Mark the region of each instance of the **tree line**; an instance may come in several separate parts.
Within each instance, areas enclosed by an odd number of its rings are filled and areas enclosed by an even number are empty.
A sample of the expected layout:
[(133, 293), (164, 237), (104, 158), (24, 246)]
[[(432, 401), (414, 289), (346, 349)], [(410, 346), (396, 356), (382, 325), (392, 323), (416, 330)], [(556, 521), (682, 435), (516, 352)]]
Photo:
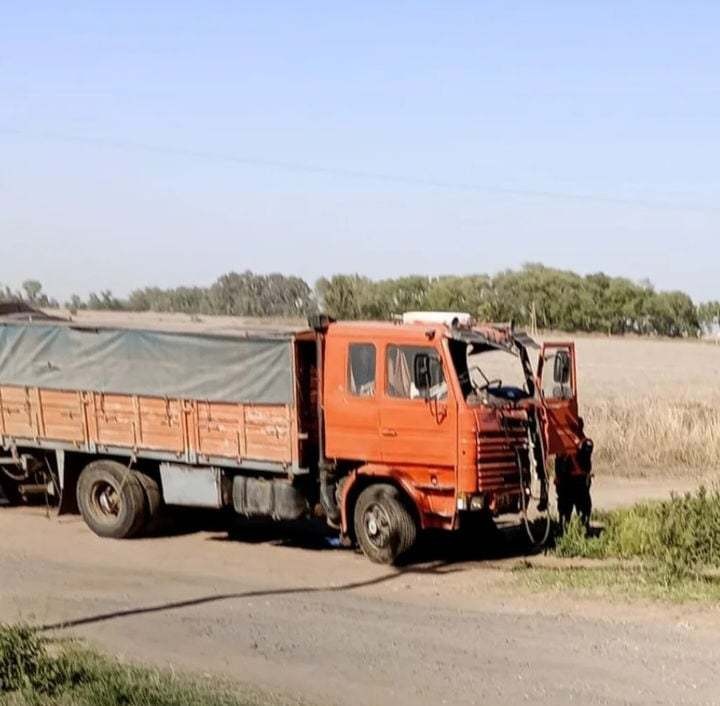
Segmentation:
[[(343, 319), (388, 319), (407, 310), (433, 310), (466, 311), (482, 321), (515, 322), (518, 326), (568, 331), (689, 337), (716, 330), (720, 325), (720, 302), (707, 302), (696, 305), (688, 295), (680, 291), (658, 291), (647, 281), (638, 282), (601, 273), (585, 275), (529, 263), (519, 270), (508, 270), (492, 275), (407, 276), (377, 280), (355, 274), (341, 274), (320, 278), (313, 287), (299, 277), (285, 275), (230, 272), (221, 276), (211, 286), (150, 287), (134, 290), (125, 298), (118, 298), (109, 290), (91, 293), (86, 300), (75, 294), (64, 305), (72, 311), (84, 309), (173, 312), (201, 315), (227, 315), (257, 317), (304, 317), (320, 310)], [(19, 293), (0, 285), (0, 298), (21, 299), (38, 306), (53, 307), (59, 304), (46, 295), (37, 280), (27, 280)]]
[(706, 304), (697, 307), (686, 293), (656, 291), (649, 282), (634, 282), (626, 278), (612, 277), (601, 273), (584, 276), (531, 263), (518, 270), (507, 270), (494, 275), (428, 277), (406, 277), (376, 281), (357, 276), (338, 275), (318, 282), (318, 292), (328, 311), (350, 318), (386, 318), (395, 312), (417, 309), (465, 311), (484, 321), (512, 322), (527, 327), (572, 331), (671, 336), (696, 336), (717, 323), (719, 311)]

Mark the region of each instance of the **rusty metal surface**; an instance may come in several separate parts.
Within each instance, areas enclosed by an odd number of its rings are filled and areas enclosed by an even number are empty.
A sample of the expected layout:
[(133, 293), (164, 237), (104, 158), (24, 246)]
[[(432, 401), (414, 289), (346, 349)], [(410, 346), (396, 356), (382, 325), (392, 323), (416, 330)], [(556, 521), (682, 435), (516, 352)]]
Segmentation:
[(0, 385), (0, 435), (6, 444), (14, 438), (48, 441), (67, 442), (80, 451), (93, 452), (97, 446), (120, 447), (133, 451), (153, 450), (170, 453), (179, 459), (195, 459), (199, 457), (227, 458), (238, 461), (254, 459), (296, 466), (298, 459), (297, 421), (294, 407), (287, 405), (231, 404), (78, 391), (62, 391)]

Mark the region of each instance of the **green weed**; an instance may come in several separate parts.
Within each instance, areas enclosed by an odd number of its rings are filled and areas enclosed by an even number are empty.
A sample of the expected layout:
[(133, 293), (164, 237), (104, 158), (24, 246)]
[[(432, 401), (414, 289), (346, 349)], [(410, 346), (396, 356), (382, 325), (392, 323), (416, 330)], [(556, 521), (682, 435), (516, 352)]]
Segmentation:
[(596, 589), (609, 589), (625, 594), (670, 598), (674, 600), (720, 600), (720, 489), (701, 487), (698, 491), (661, 502), (639, 504), (632, 507), (594, 515), (594, 529), (589, 534), (581, 523), (574, 519), (556, 539), (553, 553), (558, 557), (604, 560), (599, 566), (546, 569), (532, 569), (528, 574), (528, 580), (536, 585), (574, 588), (589, 591)]
[(524, 584), (534, 590), (572, 591), (589, 596), (609, 596), (624, 600), (631, 598), (678, 602), (699, 601), (720, 602), (720, 581), (711, 576), (696, 578), (689, 577), (676, 578), (669, 582), (665, 580), (665, 575), (649, 567), (640, 565), (612, 564), (593, 567), (588, 566), (560, 568), (533, 567), (527, 570), (518, 567), (517, 571)]
[(261, 706), (278, 701), (256, 694), (238, 694), (205, 682), (177, 676), (163, 671), (125, 665), (66, 643), (51, 643), (29, 627), (0, 625), (0, 704), (11, 706), (150, 706)]

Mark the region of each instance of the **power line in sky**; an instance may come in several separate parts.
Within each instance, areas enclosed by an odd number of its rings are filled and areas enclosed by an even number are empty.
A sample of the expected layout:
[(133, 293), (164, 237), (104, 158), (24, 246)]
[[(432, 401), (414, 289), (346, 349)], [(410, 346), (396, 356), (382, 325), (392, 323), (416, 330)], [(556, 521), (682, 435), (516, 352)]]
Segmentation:
[(359, 180), (373, 181), (458, 192), (476, 192), (517, 197), (599, 203), (655, 209), (718, 213), (720, 209), (701, 205), (684, 205), (665, 201), (620, 197), (602, 194), (592, 194), (547, 190), (542, 190), (441, 180), (437, 179), (334, 167), (314, 164), (283, 161), (159, 145), (101, 137), (89, 137), (50, 132), (35, 133), (15, 128), (0, 127), (0, 134), (13, 135), (28, 139), (91, 146), (108, 149), (137, 151), (259, 168)]

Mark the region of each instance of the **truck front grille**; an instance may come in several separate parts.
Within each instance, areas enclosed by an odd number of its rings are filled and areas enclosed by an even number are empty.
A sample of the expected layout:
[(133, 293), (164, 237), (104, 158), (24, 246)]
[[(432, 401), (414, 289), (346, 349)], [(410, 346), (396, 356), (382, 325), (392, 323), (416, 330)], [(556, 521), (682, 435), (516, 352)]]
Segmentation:
[(499, 492), (518, 489), (519, 480), (518, 455), (526, 455), (528, 446), (528, 423), (526, 414), (514, 416), (499, 416), (498, 423), (480, 429), (478, 433), (478, 457), (477, 461), (478, 473), (478, 489), (482, 492)]

